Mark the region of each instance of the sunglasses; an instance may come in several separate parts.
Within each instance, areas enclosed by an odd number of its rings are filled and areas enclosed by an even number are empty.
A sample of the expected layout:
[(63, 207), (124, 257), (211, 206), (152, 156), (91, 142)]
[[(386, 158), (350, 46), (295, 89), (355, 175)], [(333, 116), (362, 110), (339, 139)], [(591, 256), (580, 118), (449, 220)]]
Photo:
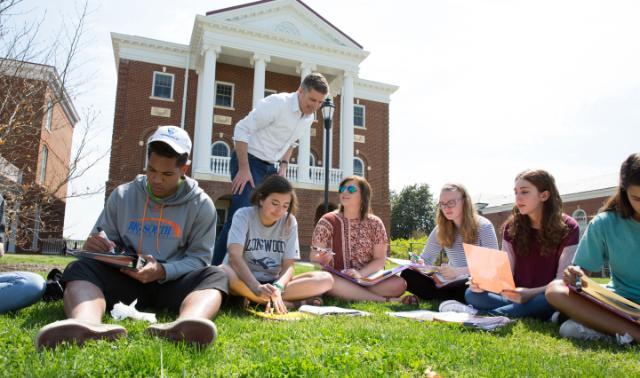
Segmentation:
[(352, 194), (358, 191), (358, 189), (355, 185), (351, 185), (345, 186), (344, 185), (339, 188), (339, 193), (343, 193), (346, 191), (347, 191), (351, 194)]

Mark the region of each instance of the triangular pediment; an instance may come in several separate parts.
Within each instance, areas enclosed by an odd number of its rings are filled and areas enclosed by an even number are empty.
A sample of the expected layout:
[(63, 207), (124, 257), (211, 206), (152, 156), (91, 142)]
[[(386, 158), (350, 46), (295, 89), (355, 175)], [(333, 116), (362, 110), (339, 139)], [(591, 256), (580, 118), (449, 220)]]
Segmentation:
[(208, 12), (206, 18), (208, 19), (238, 24), (249, 29), (278, 34), (283, 34), (284, 36), (301, 38), (308, 41), (325, 45), (336, 46), (358, 49), (362, 50), (362, 46), (341, 31), (299, 0), (266, 0)]

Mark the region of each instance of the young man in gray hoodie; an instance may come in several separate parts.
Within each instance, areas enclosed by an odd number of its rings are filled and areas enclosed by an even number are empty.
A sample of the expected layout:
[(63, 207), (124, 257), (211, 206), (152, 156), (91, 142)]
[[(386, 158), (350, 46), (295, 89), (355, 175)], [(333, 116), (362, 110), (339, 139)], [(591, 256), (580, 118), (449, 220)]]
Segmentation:
[(205, 346), (213, 342), (217, 334), (215, 325), (210, 319), (214, 317), (228, 291), (228, 279), (222, 268), (210, 266), (215, 238), (216, 212), (212, 200), (198, 185), (196, 181), (186, 176), (192, 142), (185, 130), (174, 126), (163, 126), (158, 128), (148, 141), (148, 160), (146, 174), (116, 188), (111, 194), (84, 247), (87, 251), (107, 253), (115, 249), (142, 256), (147, 263), (138, 270), (119, 269), (92, 259), (82, 258), (69, 264), (64, 272), (62, 281), (66, 283), (64, 306), (68, 319), (52, 323), (42, 328), (36, 339), (36, 347), (54, 347), (64, 341), (82, 344), (89, 339), (104, 339), (113, 340), (128, 333), (122, 326), (101, 323), (104, 312), (119, 301), (128, 304), (137, 299), (139, 308), (166, 309), (179, 312), (178, 320), (170, 323), (149, 325), (147, 333), (176, 341), (180, 341)]

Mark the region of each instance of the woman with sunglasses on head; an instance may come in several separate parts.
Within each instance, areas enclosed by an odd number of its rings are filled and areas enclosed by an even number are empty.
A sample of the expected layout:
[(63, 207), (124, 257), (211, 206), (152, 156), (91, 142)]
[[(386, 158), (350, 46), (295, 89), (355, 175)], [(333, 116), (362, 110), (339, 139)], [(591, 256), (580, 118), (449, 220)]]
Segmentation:
[[(388, 244), (388, 239), (384, 225), (380, 218), (372, 214), (370, 209), (371, 193), (371, 188), (369, 184), (362, 176), (352, 176), (344, 179), (340, 182), (339, 189), (340, 206), (336, 211), (325, 214), (318, 222), (313, 233), (312, 246), (317, 248), (310, 255), (311, 261), (330, 266), (354, 278), (366, 277), (384, 268)], [(403, 294), (406, 288), (406, 282), (398, 276), (391, 277), (373, 286), (364, 287), (333, 274), (334, 285), (326, 294), (349, 300), (362, 300), (382, 302), (389, 301), (399, 301), (398, 297)]]
[[(436, 216), (436, 226), (430, 234), (419, 262), (429, 265), (435, 264), (439, 256), (442, 261), (442, 250), (446, 252), (448, 262), (434, 268), (440, 275), (448, 281), (454, 280), (458, 277), (468, 275), (467, 263), (463, 247), (463, 243), (473, 244), (484, 247), (497, 249), (498, 245), (495, 230), (491, 222), (477, 213), (465, 187), (460, 184), (449, 183), (444, 185), (440, 193), (439, 204)], [(412, 270), (404, 270), (401, 275), (406, 281), (410, 292), (423, 299), (451, 299), (463, 301), (466, 285), (462, 284), (449, 287), (438, 288), (432, 279)], [(405, 296), (402, 301), (409, 304), (415, 300), (410, 296)]]
[(513, 318), (528, 317), (548, 320), (554, 311), (545, 298), (544, 294), (546, 286), (555, 279), (560, 277), (573, 258), (579, 239), (579, 226), (575, 220), (562, 212), (562, 202), (552, 175), (543, 170), (526, 170), (516, 176), (514, 191), (515, 195), (515, 205), (511, 215), (505, 223), (503, 234), (502, 248), (508, 255), (516, 288), (512, 290), (505, 290), (498, 294), (482, 291), (472, 280), (465, 294), (466, 302), (471, 306), (451, 308), (446, 310), (463, 310), (474, 314), (479, 311)]
[[(625, 160), (620, 169), (619, 184), (615, 194), (610, 197), (597, 216), (592, 219), (582, 238), (572, 265), (565, 269), (563, 279), (551, 283), (546, 291), (546, 297), (552, 305), (570, 318), (560, 326), (560, 335), (564, 337), (583, 339), (607, 339), (615, 335), (630, 335), (637, 343), (640, 339), (640, 325), (615, 314), (593, 303), (587, 299), (569, 290), (568, 285), (576, 286), (577, 278), (588, 272), (600, 271), (604, 264), (609, 264), (611, 281), (606, 287), (632, 302), (640, 304), (640, 275), (637, 270), (640, 263), (640, 153), (634, 153)], [(631, 341), (623, 337), (617, 339), (622, 343)]]
[(318, 297), (331, 288), (333, 283), (332, 275), (325, 272), (309, 272), (294, 277), (294, 262), (300, 258), (299, 253), (298, 228), (295, 214), (297, 199), (292, 187), (285, 177), (272, 175), (266, 178), (263, 183), (254, 189), (251, 199), (253, 206), (240, 209), (234, 215), (227, 242), (228, 254), (225, 258), (223, 266), (229, 277), (230, 294), (242, 296), (253, 302), (273, 306), (273, 310), (278, 314), (286, 313), (288, 308), (292, 308), (305, 303), (320, 305), (322, 300)]

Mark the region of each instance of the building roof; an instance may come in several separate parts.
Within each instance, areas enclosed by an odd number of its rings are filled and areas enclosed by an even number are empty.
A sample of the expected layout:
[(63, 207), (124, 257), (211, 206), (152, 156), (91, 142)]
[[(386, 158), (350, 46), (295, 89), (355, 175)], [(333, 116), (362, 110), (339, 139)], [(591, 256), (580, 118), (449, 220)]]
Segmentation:
[(363, 46), (356, 41), (326, 19), (302, 1), (298, 0), (261, 0), (253, 2), (242, 4), (234, 6), (206, 12), (207, 16), (213, 15), (250, 7), (263, 4), (270, 3), (278, 1), (281, 2), (285, 1), (289, 2), (298, 3), (323, 21), (325, 23), (339, 33), (349, 40), (354, 44), (363, 50)]
[[(564, 182), (558, 182), (557, 186), (562, 198), (563, 202), (570, 202), (611, 196), (617, 188), (619, 176), (616, 172), (602, 175)], [(485, 195), (478, 196), (477, 202), (481, 202), (489, 204), (481, 211), (485, 214), (498, 213), (512, 209), (514, 204), (513, 198), (513, 194)]]
[(46, 81), (52, 89), (52, 91), (61, 105), (73, 128), (79, 121), (79, 116), (57, 70), (54, 66), (30, 62), (20, 61), (0, 58), (0, 74), (28, 79)]

